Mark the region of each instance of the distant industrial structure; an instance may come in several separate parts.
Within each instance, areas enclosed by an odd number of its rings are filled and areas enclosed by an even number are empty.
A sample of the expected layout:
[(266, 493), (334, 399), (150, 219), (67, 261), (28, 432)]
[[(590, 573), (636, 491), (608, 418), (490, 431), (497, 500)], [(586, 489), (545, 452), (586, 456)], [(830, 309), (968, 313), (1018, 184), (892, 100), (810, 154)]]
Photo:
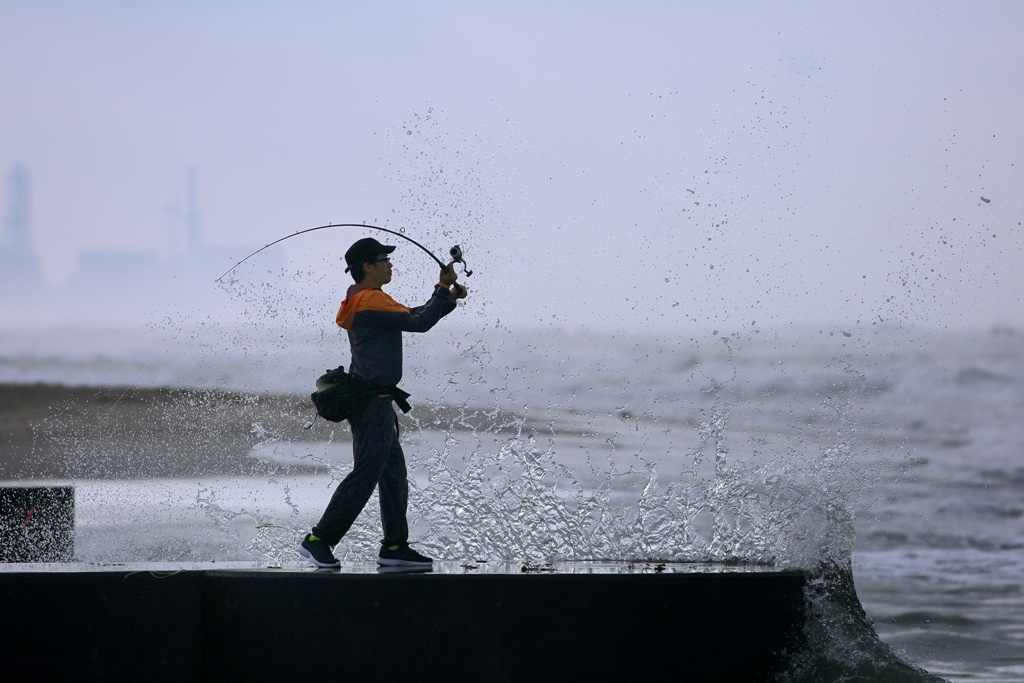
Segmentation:
[(9, 177), (9, 194), (6, 213), (4, 217), (2, 239), (0, 239), (0, 296), (10, 299), (15, 299), (34, 296), (44, 285), (41, 263), (35, 247), (31, 232), (30, 197), (30, 177), (24, 165), (16, 163)]
[[(108, 300), (112, 297), (122, 301), (146, 299), (158, 294), (212, 289), (212, 281), (237, 261), (256, 248), (242, 246), (212, 247), (205, 244), (197, 198), (197, 173), (193, 168), (188, 174), (186, 193), (186, 206), (184, 212), (172, 209), (167, 258), (157, 251), (116, 249), (82, 250), (78, 256), (78, 269), (68, 282), (73, 290)], [(179, 239), (178, 218), (183, 218), (185, 240)]]
[[(121, 249), (87, 249), (79, 251), (77, 267), (65, 285), (47, 288), (31, 234), (29, 180), (28, 171), (20, 164), (15, 166), (10, 178), (10, 193), (0, 248), (0, 299), (4, 304), (4, 317), (27, 324), (53, 319), (66, 322), (125, 321), (151, 317), (170, 306), (185, 304), (201, 308), (202, 298), (215, 293), (217, 286), (213, 281), (236, 262), (258, 247), (249, 245), (211, 247), (205, 244), (197, 197), (197, 172), (193, 169), (188, 172), (185, 211), (173, 211), (167, 256), (157, 250)], [(272, 269), (280, 268), (282, 262), (278, 254), (263, 262)]]
[(197, 175), (195, 169), (190, 169), (188, 176), (187, 199), (187, 208), (185, 219), (189, 240), (189, 254), (195, 255), (201, 252), (202, 248), (202, 243), (198, 210), (196, 197)]

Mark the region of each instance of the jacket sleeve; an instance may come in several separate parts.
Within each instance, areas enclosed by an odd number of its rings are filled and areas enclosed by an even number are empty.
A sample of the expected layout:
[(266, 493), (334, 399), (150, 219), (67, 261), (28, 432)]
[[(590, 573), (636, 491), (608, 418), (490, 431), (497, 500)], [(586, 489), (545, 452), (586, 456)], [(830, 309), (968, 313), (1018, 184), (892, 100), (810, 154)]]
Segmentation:
[(456, 303), (451, 298), (449, 292), (445, 288), (437, 286), (431, 298), (424, 305), (413, 308), (406, 312), (366, 310), (356, 313), (360, 320), (383, 329), (407, 332), (425, 332), (432, 328), (440, 319), (456, 308)]

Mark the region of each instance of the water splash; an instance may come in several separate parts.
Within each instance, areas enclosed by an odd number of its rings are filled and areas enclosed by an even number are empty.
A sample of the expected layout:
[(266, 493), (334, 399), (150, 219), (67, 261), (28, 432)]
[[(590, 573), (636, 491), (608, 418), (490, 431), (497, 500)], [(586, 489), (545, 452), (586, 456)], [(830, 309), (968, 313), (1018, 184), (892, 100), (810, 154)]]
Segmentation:
[(842, 681), (846, 683), (941, 683), (944, 679), (928, 672), (913, 664), (879, 639), (865, 613), (857, 596), (850, 565), (824, 562), (809, 573), (805, 607), (807, 616), (799, 646), (793, 648), (788, 658), (788, 667), (779, 678), (779, 683), (815, 683), (819, 681)]
[[(850, 477), (853, 470), (849, 406), (865, 378), (846, 365), (850, 390), (844, 396), (823, 398), (822, 406), (832, 417), (816, 437), (747, 459), (731, 459), (728, 446), (730, 409), (724, 395), (727, 383), (718, 384), (718, 393), (697, 424), (698, 443), (668, 476), (662, 475), (680, 460), (637, 458), (627, 469), (619, 469), (613, 456), (600, 466), (588, 454), (583, 471), (564, 465), (560, 445), (565, 435), (551, 425), (545, 436), (527, 416), (495, 418), (499, 412), (464, 408), (407, 425), (406, 438), (426, 444), (430, 433), (443, 435), (443, 446), (408, 450), (409, 471), (420, 474), (411, 481), (409, 514), (415, 539), (424, 551), (442, 559), (546, 562), (593, 559), (754, 563), (807, 569), (825, 562), (848, 562), (854, 539), (852, 499), (864, 484), (863, 477)], [(371, 503), (338, 549), (341, 557), (372, 557), (381, 536), (375, 503)], [(275, 560), (301, 529), (294, 513), (287, 524), (278, 526), (291, 537), (265, 542)], [(339, 482), (350, 467), (327, 460), (318, 461)]]
[[(423, 547), (445, 558), (544, 561), (598, 559), (663, 561), (744, 562), (806, 568), (821, 560), (848, 557), (853, 542), (852, 515), (844, 505), (836, 476), (850, 460), (850, 448), (844, 441), (807, 458), (773, 459), (767, 464), (729, 463), (724, 443), (729, 410), (717, 400), (707, 420), (701, 422), (701, 442), (690, 465), (678, 479), (662, 485), (656, 461), (620, 472), (612, 465), (603, 470), (592, 468), (585, 478), (558, 462), (554, 438), (546, 446), (521, 433), (508, 437), (496, 451), (474, 450), (461, 470), (447, 465), (449, 446), (427, 458), (413, 457), (410, 469), (427, 468), (428, 485), (413, 489), (411, 516), (422, 520), (421, 541)], [(711, 442), (715, 450), (715, 469), (709, 477), (699, 475), (701, 462)], [(614, 503), (612, 497), (624, 498), (639, 488), (637, 501)], [(830, 476), (824, 485), (816, 475)]]
[[(667, 358), (661, 365), (609, 369), (609, 350), (590, 338), (593, 368), (582, 359), (584, 348), (569, 368), (558, 353), (565, 339), (532, 339), (528, 355), (511, 343), (471, 338), (450, 361), (410, 354), (418, 364), (413, 381), (438, 384), (441, 401), (420, 400), (404, 427), (410, 472), (415, 474), (410, 499), (413, 536), (425, 551), (452, 560), (556, 561), (599, 559), (741, 562), (811, 569), (823, 561), (848, 561), (853, 542), (853, 500), (871, 483), (862, 466), (854, 462), (852, 407), (877, 381), (869, 381), (846, 361), (829, 361), (808, 384), (812, 394), (778, 381), (790, 377), (751, 367), (751, 361), (727, 353), (718, 361), (690, 357), (682, 366), (658, 347), (626, 346), (633, 356)], [(81, 395), (94, 412), (85, 417), (57, 406), (40, 437), (59, 460), (52, 469), (65, 478), (210, 477), (261, 477), (264, 487), (283, 502), (286, 515), (245, 507), (228, 508), (209, 496), (196, 498), (197, 507), (229, 538), (236, 523), (232, 514), (251, 517), (256, 530), (240, 544), (248, 555), (278, 563), (330, 497), (325, 488), (322, 502), (294, 504), (287, 478), (326, 472), (332, 476), (330, 487), (348, 472), (348, 459), (315, 456), (318, 449), (330, 449), (330, 439), (345, 439), (345, 426), (304, 430), (312, 414), (308, 398), (260, 393), (191, 390), (91, 390)], [(375, 508), (368, 508), (339, 550), (346, 557), (372, 557), (381, 534)], [(205, 346), (232, 345), (242, 336), (256, 333), (228, 330), (223, 339), (200, 339)], [(303, 449), (303, 456), (290, 462), (263, 456), (278, 449)], [(334, 339), (312, 343), (313, 354), (335, 344)], [(621, 372), (652, 378), (650, 383), (633, 382)], [(267, 347), (256, 336), (245, 337), (255, 348)], [(523, 399), (543, 403), (531, 411)], [(327, 446), (303, 443), (326, 438)]]

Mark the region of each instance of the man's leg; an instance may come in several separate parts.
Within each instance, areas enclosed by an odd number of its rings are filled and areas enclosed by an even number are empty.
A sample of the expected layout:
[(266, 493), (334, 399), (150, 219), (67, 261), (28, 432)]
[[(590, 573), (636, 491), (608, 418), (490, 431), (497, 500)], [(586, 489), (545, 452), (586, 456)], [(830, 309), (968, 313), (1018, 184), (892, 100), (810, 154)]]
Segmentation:
[(349, 529), (364, 507), (380, 479), (393, 447), (397, 443), (396, 420), (390, 397), (384, 398), (374, 397), (358, 417), (350, 421), (353, 437), (354, 466), (352, 471), (337, 487), (326, 510), (317, 525), (312, 529), (312, 533), (329, 545), (336, 545)]
[(382, 544), (386, 546), (404, 544), (408, 541), (407, 503), (408, 499), (408, 481), (406, 463), (398, 435), (398, 423), (393, 408), (395, 437), (386, 459), (378, 485), (384, 538)]
[(379, 481), (379, 486), (384, 537), (377, 560), (378, 564), (385, 566), (408, 566), (426, 569), (432, 564), (432, 559), (421, 554), (408, 546), (408, 526), (406, 513), (408, 496), (408, 480), (405, 459), (398, 437), (398, 416), (394, 416), (395, 437)]

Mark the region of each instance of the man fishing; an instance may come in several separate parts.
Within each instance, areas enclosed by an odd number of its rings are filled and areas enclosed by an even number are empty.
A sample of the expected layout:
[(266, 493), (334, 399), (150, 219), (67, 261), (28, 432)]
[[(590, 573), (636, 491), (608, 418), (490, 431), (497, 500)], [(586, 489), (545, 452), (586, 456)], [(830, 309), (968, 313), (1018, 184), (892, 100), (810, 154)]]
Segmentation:
[(433, 561), (409, 547), (407, 517), (408, 484), (405, 458), (399, 441), (398, 420), (393, 406), (394, 394), (406, 395), (395, 387), (402, 378), (402, 332), (426, 332), (456, 307), (456, 301), (467, 296), (467, 289), (459, 285), (453, 263), (443, 268), (433, 294), (425, 305), (410, 309), (398, 303), (380, 289), (393, 279), (390, 255), (397, 247), (384, 245), (370, 237), (355, 242), (345, 254), (347, 269), (355, 282), (349, 289), (336, 317), (336, 323), (347, 331), (351, 349), (350, 373), (380, 390), (374, 392), (363, 410), (349, 418), (353, 437), (354, 466), (352, 471), (337, 487), (319, 522), (301, 542), (298, 552), (320, 568), (338, 568), (340, 564), (331, 551), (349, 529), (367, 502), (374, 488), (378, 488), (384, 536), (377, 560), (379, 565), (402, 566), (429, 566)]

